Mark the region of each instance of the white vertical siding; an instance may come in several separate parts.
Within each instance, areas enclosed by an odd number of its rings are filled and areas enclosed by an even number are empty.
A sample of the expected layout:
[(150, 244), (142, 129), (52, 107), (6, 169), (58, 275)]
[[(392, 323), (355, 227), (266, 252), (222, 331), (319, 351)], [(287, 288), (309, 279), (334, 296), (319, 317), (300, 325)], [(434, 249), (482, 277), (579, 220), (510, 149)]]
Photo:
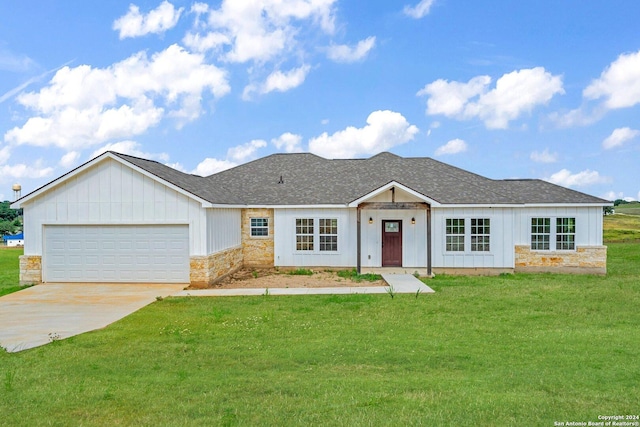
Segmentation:
[[(427, 239), (426, 216), (426, 210), (419, 209), (405, 210), (370, 210), (364, 209), (361, 213), (362, 234), (361, 261), (362, 267), (381, 267), (382, 263), (382, 220), (402, 220), (402, 261), (403, 267), (414, 268), (422, 268), (427, 266), (427, 252), (426, 243)], [(412, 217), (416, 220), (416, 224), (411, 224)], [(374, 221), (369, 225), (369, 217)]]
[[(434, 267), (463, 268), (514, 268), (514, 213), (512, 208), (440, 208), (432, 210), (432, 220), (433, 252), (432, 262)], [(468, 235), (470, 231), (470, 218), (490, 218), (490, 252), (471, 252), (468, 238), (465, 242), (465, 252), (446, 252), (446, 218), (465, 218), (465, 230)]]
[(207, 254), (215, 253), (227, 249), (241, 245), (241, 209), (215, 209), (207, 209)]
[(602, 238), (603, 218), (602, 207), (525, 207), (517, 211), (517, 220), (519, 224), (518, 231), (515, 237), (514, 245), (530, 245), (531, 222), (531, 218), (538, 217), (547, 217), (551, 218), (566, 217), (571, 217), (576, 218), (576, 234), (575, 238), (576, 246), (600, 246), (603, 242)]
[[(290, 266), (311, 267), (315, 266), (338, 267), (356, 267), (357, 244), (356, 223), (356, 209), (274, 209), (274, 262), (276, 266)], [(297, 218), (313, 218), (317, 219), (334, 218), (338, 220), (338, 252), (323, 252), (305, 253), (296, 251), (296, 243), (295, 226)]]
[(189, 224), (190, 255), (205, 255), (207, 247), (206, 228), (206, 214), (200, 203), (181, 194), (150, 178), (112, 159), (106, 159), (93, 167), (71, 178), (24, 205), (25, 229), (25, 255), (42, 255), (43, 224)]

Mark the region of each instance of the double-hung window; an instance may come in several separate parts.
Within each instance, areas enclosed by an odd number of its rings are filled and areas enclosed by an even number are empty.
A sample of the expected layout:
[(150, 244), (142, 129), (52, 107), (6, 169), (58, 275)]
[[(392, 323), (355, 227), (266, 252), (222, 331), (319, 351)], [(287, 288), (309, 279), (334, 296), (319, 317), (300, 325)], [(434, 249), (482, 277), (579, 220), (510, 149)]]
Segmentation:
[(296, 251), (314, 251), (314, 218), (302, 218), (300, 219), (296, 219)]
[(447, 218), (445, 226), (445, 252), (490, 252), (491, 248), (490, 242), (491, 238), (490, 223), (490, 218)]
[(269, 222), (268, 218), (250, 218), (250, 233), (251, 237), (267, 237), (269, 234)]
[(296, 218), (296, 251), (313, 252), (338, 252), (338, 220), (334, 218)]
[(338, 237), (338, 232), (337, 219), (319, 219), (319, 251), (337, 251)]
[(575, 250), (575, 218), (556, 218), (556, 250)]
[(465, 222), (464, 218), (450, 218), (446, 220), (446, 250), (449, 251), (460, 252), (465, 250), (464, 239), (465, 241)]
[(550, 218), (532, 218), (531, 223), (531, 250), (549, 250), (550, 248), (551, 221)]
[(471, 252), (490, 252), (490, 219), (486, 218), (478, 219), (473, 218), (471, 221)]
[[(551, 242), (556, 242), (552, 249), (559, 250), (575, 250), (576, 219), (573, 217), (560, 217), (556, 218), (542, 217), (535, 217), (531, 219), (531, 250), (552, 250)], [(551, 225), (555, 222), (555, 226)]]

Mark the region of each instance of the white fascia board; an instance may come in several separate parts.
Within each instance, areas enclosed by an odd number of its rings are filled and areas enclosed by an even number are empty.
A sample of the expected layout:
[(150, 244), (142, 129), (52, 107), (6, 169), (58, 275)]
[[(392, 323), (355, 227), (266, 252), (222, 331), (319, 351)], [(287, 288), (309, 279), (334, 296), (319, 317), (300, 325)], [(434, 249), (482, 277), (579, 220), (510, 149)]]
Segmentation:
[(590, 204), (580, 203), (544, 203), (528, 204), (523, 204), (443, 204), (438, 207), (445, 208), (520, 208), (539, 207), (543, 208), (556, 207), (600, 207), (611, 206), (614, 204), (588, 203)]
[(127, 162), (119, 157), (109, 152), (106, 152), (101, 155), (72, 170), (28, 194), (10, 205), (12, 209), (20, 209), (24, 204), (66, 181), (87, 170), (106, 159), (112, 159), (172, 189), (177, 192), (197, 201), (201, 203), (203, 208), (210, 207), (211, 203), (185, 190), (146, 171), (131, 163)]
[(335, 204), (313, 205), (246, 205), (216, 204), (212, 204), (207, 207), (216, 208), (235, 208), (262, 209), (345, 209), (351, 207), (344, 204)]
[(349, 207), (356, 207), (367, 200), (376, 196), (394, 187), (398, 188), (429, 204), (433, 207), (437, 207), (442, 206), (440, 203), (410, 188), (395, 181), (392, 181), (387, 184), (357, 199), (353, 201), (348, 204)]

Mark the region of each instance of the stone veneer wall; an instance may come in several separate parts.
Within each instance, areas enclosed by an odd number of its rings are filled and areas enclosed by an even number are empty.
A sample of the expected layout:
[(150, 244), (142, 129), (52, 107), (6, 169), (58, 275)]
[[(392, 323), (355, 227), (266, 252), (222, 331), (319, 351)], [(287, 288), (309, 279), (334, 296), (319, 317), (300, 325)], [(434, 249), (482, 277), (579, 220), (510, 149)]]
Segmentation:
[[(242, 209), (241, 234), (244, 264), (247, 267), (257, 267), (266, 268), (274, 266), (274, 210), (265, 208), (249, 208)], [(250, 222), (251, 218), (269, 218), (269, 235), (266, 237), (252, 237), (250, 234)]]
[(515, 246), (515, 272), (546, 272), (569, 273), (598, 274), (602, 275), (606, 274), (606, 268), (607, 246), (578, 246), (575, 251), (532, 251), (529, 246), (523, 245)]
[(19, 277), (19, 284), (22, 285), (34, 284), (38, 284), (42, 283), (42, 267), (41, 256), (29, 255), (23, 255), (19, 257), (20, 274)]
[(243, 266), (243, 251), (241, 245), (233, 248), (205, 256), (194, 256), (190, 258), (190, 284), (193, 286), (206, 286), (212, 284), (239, 269)]

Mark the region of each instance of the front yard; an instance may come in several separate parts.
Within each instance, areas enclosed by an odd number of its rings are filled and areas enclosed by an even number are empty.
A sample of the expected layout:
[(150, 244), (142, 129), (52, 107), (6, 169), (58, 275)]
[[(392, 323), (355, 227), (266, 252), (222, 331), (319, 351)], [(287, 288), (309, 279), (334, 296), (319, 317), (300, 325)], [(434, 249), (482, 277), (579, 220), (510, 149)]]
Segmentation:
[(608, 277), (540, 274), (493, 277), (439, 277), (427, 283), (438, 292), (432, 295), (370, 295), (289, 297), (171, 298), (159, 301), (107, 328), (17, 354), (0, 353), (0, 425), (513, 425), (553, 426), (555, 422), (598, 421), (598, 415), (638, 414), (640, 398), (640, 244), (610, 244)]

